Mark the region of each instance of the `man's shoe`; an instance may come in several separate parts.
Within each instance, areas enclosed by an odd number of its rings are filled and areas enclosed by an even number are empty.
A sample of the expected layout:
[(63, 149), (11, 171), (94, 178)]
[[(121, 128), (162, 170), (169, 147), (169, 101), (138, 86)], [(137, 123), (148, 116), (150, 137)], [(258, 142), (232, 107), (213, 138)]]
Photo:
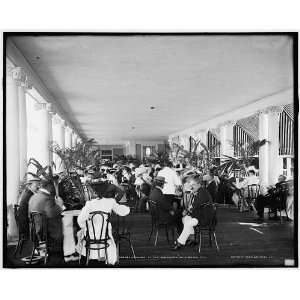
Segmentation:
[(177, 241), (175, 241), (175, 246), (171, 249), (174, 251), (176, 251), (182, 248), (184, 245), (181, 244)]
[(79, 254), (76, 252), (72, 254), (71, 257), (71, 261), (79, 261)]
[(72, 255), (66, 255), (68, 256), (64, 256), (64, 261), (67, 263), (73, 261)]

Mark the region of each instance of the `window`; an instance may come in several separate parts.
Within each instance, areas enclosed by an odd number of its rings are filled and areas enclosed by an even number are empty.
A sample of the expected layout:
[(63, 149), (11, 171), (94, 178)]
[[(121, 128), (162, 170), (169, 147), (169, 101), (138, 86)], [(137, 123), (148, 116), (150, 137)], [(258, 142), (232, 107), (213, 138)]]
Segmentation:
[(144, 152), (146, 152), (146, 156), (149, 157), (151, 154), (151, 147), (146, 147), (146, 151)]
[(143, 146), (143, 157), (149, 157), (153, 155), (155, 151), (155, 146)]
[(112, 160), (112, 150), (101, 150), (101, 159), (105, 159), (113, 161)]

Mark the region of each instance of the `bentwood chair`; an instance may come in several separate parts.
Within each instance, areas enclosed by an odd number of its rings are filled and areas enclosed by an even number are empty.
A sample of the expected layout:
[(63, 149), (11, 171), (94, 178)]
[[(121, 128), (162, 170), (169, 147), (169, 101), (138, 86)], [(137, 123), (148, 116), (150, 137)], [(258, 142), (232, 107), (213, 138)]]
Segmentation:
[(255, 213), (257, 212), (255, 207), (255, 203), (258, 196), (259, 196), (260, 190), (260, 185), (256, 184), (251, 184), (253, 185), (248, 185), (248, 191), (247, 202), (250, 208), (252, 208)]
[(185, 210), (189, 210), (190, 207), (192, 203), (194, 198), (194, 194), (191, 192), (185, 192), (183, 193), (182, 204), (182, 208)]
[[(288, 217), (287, 209), (286, 205), (288, 194), (288, 189), (280, 189), (274, 200), (274, 205), (272, 205), (272, 208), (276, 209), (279, 213), (280, 217), (280, 221), (282, 224), (282, 211), (284, 211), (286, 215), (287, 219)], [(270, 218), (271, 208), (271, 207), (269, 207), (269, 216)]]
[(217, 242), (216, 233), (215, 228), (216, 230), (217, 220), (217, 209), (215, 204), (204, 204), (201, 210), (202, 217), (199, 223), (195, 228), (195, 241), (196, 245), (198, 239), (199, 245), (198, 252), (201, 253), (202, 239), (202, 235), (208, 235), (209, 239), (209, 244), (211, 248), (212, 246), (212, 237), (214, 240), (217, 251), (219, 251), (219, 247)]
[(159, 215), (157, 204), (153, 201), (150, 200), (148, 201), (149, 205), (149, 209), (151, 217), (151, 231), (148, 239), (150, 242), (153, 233), (154, 231), (156, 232), (154, 246), (156, 246), (158, 240), (159, 230), (161, 229), (165, 229), (166, 238), (168, 243), (169, 243), (169, 230), (171, 230), (172, 236), (172, 241), (174, 241), (175, 231), (175, 226), (167, 222), (161, 222)]
[[(86, 267), (89, 263), (90, 253), (91, 250), (96, 250), (98, 253), (98, 259), (100, 262), (100, 250), (104, 249), (105, 253), (105, 260), (107, 264), (108, 255), (107, 254), (107, 249), (109, 246), (109, 238), (108, 231), (110, 220), (110, 214), (102, 211), (95, 211), (90, 214), (88, 219), (86, 222), (86, 230), (84, 238), (85, 242), (86, 254)], [(80, 264), (81, 256), (80, 254), (79, 264)]]
[(48, 243), (48, 232), (47, 219), (46, 215), (43, 214), (39, 212), (31, 212), (30, 215), (30, 221), (29, 225), (30, 229), (30, 238), (33, 245), (32, 251), (30, 259), (29, 264), (31, 264), (34, 257), (35, 251), (37, 251), (40, 255), (40, 250), (45, 252), (44, 260), (44, 264), (47, 264), (49, 246)]
[(14, 215), (18, 231), (18, 240), (14, 254), (15, 257), (19, 251), (19, 254), (23, 253), (22, 252), (24, 243), (28, 238), (25, 236), (20, 227), (21, 226), (19, 218), (19, 205), (15, 204), (17, 205), (14, 205)]

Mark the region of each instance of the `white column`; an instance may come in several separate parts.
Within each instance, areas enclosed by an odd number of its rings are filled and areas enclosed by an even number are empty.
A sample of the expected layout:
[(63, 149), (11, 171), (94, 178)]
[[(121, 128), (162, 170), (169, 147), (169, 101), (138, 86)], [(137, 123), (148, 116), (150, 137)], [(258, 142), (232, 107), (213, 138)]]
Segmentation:
[[(57, 114), (53, 116), (53, 142), (58, 145), (61, 150), (65, 149), (65, 121), (63, 121)], [(60, 172), (63, 171), (64, 168), (60, 159), (55, 153), (53, 156), (53, 160), (55, 164), (56, 168), (56, 172)]]
[(54, 159), (53, 157), (53, 153), (51, 149), (52, 148), (53, 138), (53, 128), (52, 124), (53, 120), (53, 117), (55, 114), (56, 113), (54, 108), (52, 104), (48, 104), (47, 107), (47, 108), (49, 115), (48, 121), (49, 123), (49, 157), (50, 164), (52, 167), (52, 163)]
[(20, 172), (19, 147), (19, 112), (18, 89), (18, 85), (21, 79), (21, 68), (8, 67), (6, 74), (6, 167), (7, 173), (6, 177), (7, 189), (7, 206), (8, 238), (10, 238), (17, 235), (17, 230), (13, 212), (13, 205), (17, 203), (19, 194)]
[(269, 150), (269, 184), (273, 184), (277, 183), (279, 174), (280, 174), (280, 170), (279, 143), (279, 115), (282, 110), (280, 107), (271, 107), (268, 111), (268, 122), (269, 128), (268, 132)]
[(67, 126), (66, 125), (65, 132), (65, 148), (72, 148), (73, 140), (73, 133), (71, 128)]
[(260, 181), (262, 185), (270, 185), (275, 184), (278, 180), (278, 176), (280, 172), (279, 142), (279, 113), (283, 110), (279, 107), (275, 107), (270, 107), (260, 112), (259, 113), (259, 140), (267, 139), (267, 143), (259, 149), (259, 165)]
[(51, 122), (51, 120), (49, 112), (51, 109), (51, 105), (46, 103), (36, 103), (35, 108), (35, 109), (39, 111), (39, 140), (37, 144), (39, 150), (37, 154), (37, 158), (36, 158), (40, 163), (40, 164), (44, 166), (49, 165), (51, 164), (50, 157), (50, 142), (52, 138), (52, 126), (50, 126)]
[(76, 132), (73, 131), (72, 138), (72, 147), (75, 147), (78, 142), (78, 134), (77, 136)]
[(233, 121), (229, 121), (225, 123), (223, 123), (220, 127), (220, 139), (221, 145), (220, 149), (221, 155), (225, 155), (233, 157), (234, 155), (234, 148), (232, 144), (233, 142), (233, 128), (235, 124), (235, 122)]
[(26, 91), (27, 89), (31, 89), (32, 87), (29, 77), (26, 74), (26, 78), (25, 80), (21, 82), (21, 84), (18, 88), (19, 111), (19, 142), (20, 164), (20, 180), (23, 181), (25, 177), (25, 175), (27, 171), (27, 128), (28, 126), (27, 121), (26, 100)]
[[(268, 178), (269, 161), (268, 157), (269, 149), (269, 143), (267, 143), (259, 148), (259, 170), (260, 184), (264, 186), (267, 186), (269, 181)], [(263, 140), (264, 139), (268, 140), (268, 117), (267, 113), (263, 112), (259, 112), (259, 140)]]

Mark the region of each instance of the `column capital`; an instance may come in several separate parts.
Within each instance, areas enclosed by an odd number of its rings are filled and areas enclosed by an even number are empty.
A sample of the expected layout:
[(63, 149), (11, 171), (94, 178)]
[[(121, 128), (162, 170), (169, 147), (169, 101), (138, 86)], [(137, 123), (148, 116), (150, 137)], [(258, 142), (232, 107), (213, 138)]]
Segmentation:
[(53, 116), (53, 120), (54, 124), (62, 126), (62, 127), (66, 127), (66, 123), (56, 112)]
[(32, 89), (33, 85), (31, 78), (28, 76), (26, 76), (26, 78), (24, 82), (23, 81), (21, 85), (26, 89)]
[(50, 115), (55, 115), (56, 111), (52, 104), (51, 103), (47, 103), (49, 104), (46, 104), (46, 109)]
[(36, 102), (34, 105), (35, 110), (39, 111), (40, 110), (46, 110), (47, 103), (44, 103)]
[(34, 104), (34, 106), (35, 110), (39, 111), (40, 110), (45, 110), (50, 114), (54, 114), (55, 112), (52, 104), (48, 103), (40, 103), (38, 102)]
[(7, 75), (11, 77), (14, 81), (15, 80), (17, 85), (20, 86), (22, 82), (25, 82), (26, 80), (26, 74), (23, 68), (19, 67), (13, 67), (9, 66), (8, 68), (7, 66)]
[(66, 125), (65, 128), (67, 132), (74, 135), (74, 131), (73, 130), (70, 126)]
[(220, 128), (209, 128), (209, 132), (219, 139), (220, 137)]
[(31, 89), (32, 87), (32, 82), (30, 77), (29, 77), (23, 67), (13, 67), (9, 66), (8, 68), (7, 66), (7, 76), (9, 76), (15, 81), (17, 85), (23, 87), (27, 89)]
[(282, 106), (271, 106), (267, 107), (259, 111), (258, 112), (259, 116), (261, 114), (278, 114), (282, 112), (284, 107)]
[(237, 123), (236, 122), (235, 120), (228, 120), (224, 122), (219, 124), (218, 127), (229, 126), (233, 126)]

